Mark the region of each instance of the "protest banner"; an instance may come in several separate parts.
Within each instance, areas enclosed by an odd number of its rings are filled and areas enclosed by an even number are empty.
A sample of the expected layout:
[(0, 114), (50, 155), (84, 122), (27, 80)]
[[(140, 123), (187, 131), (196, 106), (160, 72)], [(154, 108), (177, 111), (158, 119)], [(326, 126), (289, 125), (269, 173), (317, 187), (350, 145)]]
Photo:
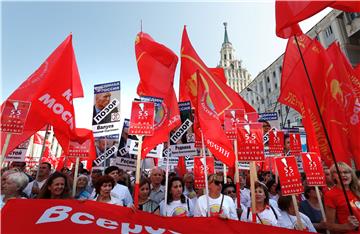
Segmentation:
[(194, 143), (190, 143), (186, 144), (180, 144), (172, 145), (170, 146), (171, 150), (172, 157), (187, 156), (196, 156), (198, 153), (196, 148), (195, 147)]
[(112, 134), (114, 135), (109, 135), (97, 137), (95, 137), (95, 142), (96, 158), (93, 163), (97, 166), (101, 166), (99, 165), (104, 164), (105, 167), (109, 165), (110, 163), (110, 158), (112, 158), (116, 157), (118, 149), (119, 141), (119, 134)]
[(178, 105), (179, 108), (181, 121), (182, 125), (170, 136), (171, 144), (176, 143), (183, 143), (181, 144), (191, 143), (195, 142), (195, 137), (193, 128), (193, 124), (194, 118), (191, 107), (191, 103), (188, 101), (184, 102), (179, 102)]
[(261, 123), (253, 123), (248, 124), (244, 123), (238, 124), (238, 136), (237, 140), (238, 144), (238, 161), (261, 161), (265, 160), (264, 155), (263, 132)]
[(321, 162), (320, 156), (316, 153), (310, 152), (306, 152), (308, 153), (301, 153), (302, 160), (304, 172), (305, 172), (306, 176), (307, 185), (310, 186), (326, 186), (325, 180), (325, 176)]
[[(158, 159), (162, 157), (164, 145), (162, 144), (160, 144), (155, 147), (155, 148), (148, 152), (149, 153), (145, 156), (147, 157), (154, 158), (158, 158)], [(131, 154), (133, 154), (137, 155), (139, 151), (139, 147), (140, 141), (138, 140), (128, 139), (127, 148), (128, 146), (129, 150), (128, 152)]]
[(300, 154), (302, 151), (302, 147), (301, 143), (300, 134), (298, 133), (291, 133), (289, 134), (290, 140), (290, 149), (292, 154), (295, 155), (300, 155)]
[(245, 110), (241, 109), (235, 110), (230, 110), (230, 109), (225, 111), (224, 128), (226, 136), (231, 140), (235, 140), (236, 139), (237, 131), (237, 124), (246, 121), (244, 120)]
[(116, 166), (125, 171), (136, 171), (136, 159), (125, 157), (119, 156), (121, 157), (116, 157), (115, 164)]
[[(216, 217), (200, 217), (196, 218), (180, 217), (164, 217), (140, 211), (135, 212), (130, 208), (103, 203), (89, 200), (85, 201), (70, 200), (16, 199), (10, 199), (1, 211), (2, 221), (2, 232), (9, 234), (21, 233), (25, 234), (30, 233), (42, 234), (46, 233), (61, 234), (68, 232), (81, 234), (124, 233), (198, 233), (232, 233), (245, 234), (249, 233), (286, 234), (294, 234), (309, 233), (294, 230), (265, 225), (220, 219)], [(19, 212), (19, 210), (31, 210), (31, 216), (26, 212)], [(14, 226), (14, 219), (18, 220)]]
[[(206, 187), (206, 179), (207, 181), (206, 175), (215, 173), (214, 172), (214, 158), (212, 157), (206, 157), (206, 163), (205, 161), (203, 157), (204, 156), (198, 156), (194, 157), (194, 187), (200, 189), (202, 189)], [(207, 169), (205, 172), (205, 168)]]
[(94, 86), (94, 101), (92, 122), (94, 135), (96, 137), (115, 134), (120, 134), (120, 81), (117, 81), (108, 83), (98, 84)]
[(4, 162), (25, 162), (25, 158), (29, 153), (30, 149), (29, 147), (30, 139), (25, 141), (18, 146), (5, 157)]
[(275, 130), (270, 130), (268, 133), (269, 140), (268, 143), (269, 150), (269, 154), (276, 155), (283, 153), (284, 149), (284, 132)]
[(122, 132), (121, 135), (119, 144), (118, 149), (117, 157), (131, 157), (131, 154), (130, 156), (129, 151), (130, 145), (126, 143), (128, 143), (129, 133), (130, 119), (126, 119), (125, 117), (123, 124)]

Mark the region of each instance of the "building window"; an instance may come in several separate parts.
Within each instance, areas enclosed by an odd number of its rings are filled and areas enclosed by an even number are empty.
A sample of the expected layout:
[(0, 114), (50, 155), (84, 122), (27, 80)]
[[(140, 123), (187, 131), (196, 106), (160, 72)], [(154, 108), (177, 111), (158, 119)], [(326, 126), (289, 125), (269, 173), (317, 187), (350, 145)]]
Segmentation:
[(260, 92), (263, 92), (264, 91), (263, 86), (263, 82), (262, 81), (259, 83), (260, 87)]
[(326, 37), (330, 37), (333, 33), (333, 31), (331, 25), (327, 28), (326, 27), (325, 33)]
[(229, 54), (229, 58), (231, 61), (232, 57), (231, 54)]
[(278, 84), (276, 82), (275, 84), (275, 89), (279, 88), (278, 87)]
[(260, 113), (260, 108), (257, 108), (258, 111), (256, 112)]
[(267, 82), (270, 83), (270, 79), (268, 75), (267, 80)]
[(268, 92), (271, 93), (271, 88), (268, 88)]
[(276, 78), (276, 74), (274, 70), (273, 73), (273, 77)]
[(251, 101), (252, 105), (254, 105), (254, 100)]
[(280, 66), (279, 68), (280, 74), (282, 71), (282, 66)]
[(261, 102), (261, 104), (264, 104), (264, 99), (262, 97)]
[(226, 54), (224, 54), (224, 60), (226, 60)]

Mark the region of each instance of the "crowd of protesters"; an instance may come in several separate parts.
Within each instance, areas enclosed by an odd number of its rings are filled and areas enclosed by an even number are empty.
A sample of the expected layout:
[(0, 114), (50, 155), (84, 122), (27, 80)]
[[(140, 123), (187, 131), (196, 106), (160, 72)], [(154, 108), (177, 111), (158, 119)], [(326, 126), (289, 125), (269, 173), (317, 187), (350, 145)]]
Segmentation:
[[(165, 187), (165, 173), (161, 168), (155, 167), (147, 174), (143, 173), (139, 187), (138, 207), (134, 206), (132, 197), (134, 185), (133, 173), (124, 171), (116, 166), (107, 167), (104, 171), (95, 169), (89, 172), (80, 165), (75, 194), (72, 189), (74, 171), (65, 168), (60, 172), (54, 172), (50, 164), (46, 162), (41, 163), (38, 171), (30, 176), (25, 171), (25, 163), (14, 162), (2, 170), (1, 180), (1, 208), (11, 199), (68, 199), (91, 200), (115, 205), (131, 207), (134, 211), (139, 210), (163, 216), (170, 216), (199, 217), (216, 216), (223, 219), (230, 219), (251, 222), (255, 218), (257, 223), (292, 229), (299, 229), (295, 212), (295, 207), (291, 196), (282, 196), (279, 181), (277, 183), (272, 172), (259, 172), (258, 176), (259, 180), (255, 184), (255, 214), (253, 214), (249, 181), (249, 173), (245, 170), (240, 172), (240, 206), (237, 205), (236, 188), (231, 177), (226, 178), (225, 183), (222, 173), (208, 175), (208, 198), (204, 193), (203, 189), (195, 189), (194, 184), (194, 175), (190, 172), (181, 177), (174, 172), (169, 173), (167, 193)], [(327, 230), (342, 233), (357, 233), (359, 225), (358, 215), (360, 208), (360, 182), (353, 169), (345, 163), (339, 162), (340, 177), (333, 166), (325, 171), (327, 186), (321, 188), (321, 195), (325, 206), (326, 222), (320, 211), (320, 207), (314, 187), (306, 187), (306, 176), (303, 177), (305, 187), (304, 194), (298, 196), (296, 201), (299, 207), (302, 224), (306, 231), (323, 233)], [(341, 178), (354, 211), (354, 215), (350, 215), (346, 201), (340, 183)]]

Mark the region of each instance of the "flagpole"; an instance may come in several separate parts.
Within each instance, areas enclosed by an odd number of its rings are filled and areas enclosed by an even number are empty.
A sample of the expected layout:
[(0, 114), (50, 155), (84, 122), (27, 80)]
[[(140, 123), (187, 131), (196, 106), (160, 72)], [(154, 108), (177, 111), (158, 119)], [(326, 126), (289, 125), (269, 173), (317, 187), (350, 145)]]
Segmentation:
[(240, 201), (241, 197), (240, 196), (240, 185), (239, 176), (238, 159), (238, 148), (237, 139), (235, 139), (234, 142), (235, 160), (235, 176), (234, 180), (236, 187), (236, 192), (237, 204), (237, 208), (239, 209), (241, 208)]
[(256, 170), (256, 166), (254, 161), (250, 162), (250, 184), (251, 196), (251, 200), (252, 218), (252, 222), (256, 223), (256, 207), (255, 190)]
[(7, 133), (6, 136), (4, 146), (3, 145), (0, 161), (0, 165), (2, 169), (2, 166), (5, 156), (10, 140), (11, 136), (11, 133)]
[(168, 186), (168, 182), (169, 166), (169, 159), (171, 155), (170, 142), (169, 138), (168, 140), (167, 145), (168, 149), (167, 147), (169, 153), (168, 153), (166, 162), (166, 166), (165, 181), (165, 194), (164, 203), (165, 201), (164, 208), (165, 213), (167, 209), (167, 202)]
[(138, 138), (139, 138), (138, 145), (137, 163), (136, 166), (136, 179), (134, 191), (134, 205), (137, 209), (138, 205), (138, 200), (139, 190), (140, 176), (140, 169), (141, 159), (142, 147), (143, 135), (139, 135)]
[(45, 132), (44, 141), (42, 145), (41, 153), (39, 158), (37, 171), (35, 181), (38, 181), (39, 173), (40, 169), (40, 165), (45, 149), (46, 142), (48, 135), (48, 131), (50, 126), (51, 125), (47, 124)]
[[(323, 204), (320, 193), (318, 186), (315, 186), (315, 189), (318, 201), (320, 208), (320, 209), (323, 219), (324, 222), (327, 222), (326, 215), (325, 213)], [(326, 233), (329, 234), (330, 234), (329, 230), (326, 230)]]
[(79, 165), (80, 157), (78, 156), (77, 155), (76, 160), (75, 169), (73, 183), (73, 187), (72, 196), (75, 197), (76, 193), (77, 182), (78, 178), (76, 177), (78, 177), (78, 173)]
[(226, 164), (223, 163), (223, 174), (224, 184), (228, 183), (227, 182), (227, 174), (226, 170), (227, 170)]
[(296, 198), (296, 196), (294, 195), (292, 195), (292, 200), (294, 207), (295, 212), (297, 221), (297, 224), (300, 230), (300, 231), (304, 230), (304, 227), (302, 222), (301, 219), (299, 211), (298, 204)]
[(210, 217), (210, 212), (209, 197), (208, 180), (207, 166), (206, 157), (206, 151), (205, 147), (204, 138), (202, 130), (201, 129), (202, 145), (202, 149), (203, 157), (205, 165), (204, 171), (205, 179), (205, 193), (207, 205), (207, 217)]
[[(320, 108), (318, 103), (312, 83), (306, 66), (305, 61), (298, 42), (297, 36), (294, 36), (296, 43), (301, 59), (306, 75), (312, 94), (321, 123), (328, 143), (332, 158), (333, 159), (337, 174), (338, 174), (339, 178), (340, 178), (340, 172), (337, 163), (335, 155), (330, 139), (325, 123), (321, 114)], [(343, 181), (340, 179), (341, 189), (342, 188), (349, 211), (350, 215), (354, 215), (349, 201), (348, 195), (347, 195)]]

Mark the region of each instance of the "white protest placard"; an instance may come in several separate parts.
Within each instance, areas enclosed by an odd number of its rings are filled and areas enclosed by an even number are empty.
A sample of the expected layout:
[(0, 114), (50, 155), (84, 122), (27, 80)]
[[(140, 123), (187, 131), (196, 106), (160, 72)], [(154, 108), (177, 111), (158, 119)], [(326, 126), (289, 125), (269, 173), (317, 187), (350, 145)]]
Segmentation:
[[(163, 146), (164, 148), (163, 144), (159, 144), (156, 148), (152, 149), (146, 156), (147, 157), (158, 158), (162, 158)], [(128, 143), (130, 147), (129, 149), (129, 153), (132, 154), (138, 154), (138, 143), (140, 143), (136, 140), (134, 140), (128, 139)]]
[(238, 162), (238, 168), (241, 170), (250, 170), (250, 166), (249, 162)]
[(186, 119), (184, 123), (175, 131), (177, 132), (174, 132), (170, 138), (173, 143), (177, 143), (181, 138), (193, 124), (189, 119)]
[(185, 156), (185, 161), (186, 169), (189, 170), (193, 170), (194, 166), (194, 157), (189, 156)]
[(27, 153), (29, 144), (29, 140), (26, 140), (17, 147), (6, 156), (4, 160), (6, 162), (25, 162), (25, 158)]
[(197, 149), (195, 147), (195, 143), (190, 143), (186, 144), (182, 144), (172, 145), (170, 146), (172, 154), (173, 157), (186, 156), (194, 156), (198, 155)]
[(115, 146), (113, 146), (108, 149), (102, 154), (98, 156), (96, 160), (94, 160), (95, 165), (99, 166), (102, 163), (107, 159), (112, 156), (115, 155), (116, 155), (117, 147)]
[(123, 157), (117, 157), (115, 161), (115, 165), (121, 169), (122, 169), (126, 171), (135, 171), (136, 169), (136, 159), (129, 158)]
[(224, 165), (221, 161), (215, 160), (214, 164), (215, 172), (223, 172), (224, 166), (222, 165)]

